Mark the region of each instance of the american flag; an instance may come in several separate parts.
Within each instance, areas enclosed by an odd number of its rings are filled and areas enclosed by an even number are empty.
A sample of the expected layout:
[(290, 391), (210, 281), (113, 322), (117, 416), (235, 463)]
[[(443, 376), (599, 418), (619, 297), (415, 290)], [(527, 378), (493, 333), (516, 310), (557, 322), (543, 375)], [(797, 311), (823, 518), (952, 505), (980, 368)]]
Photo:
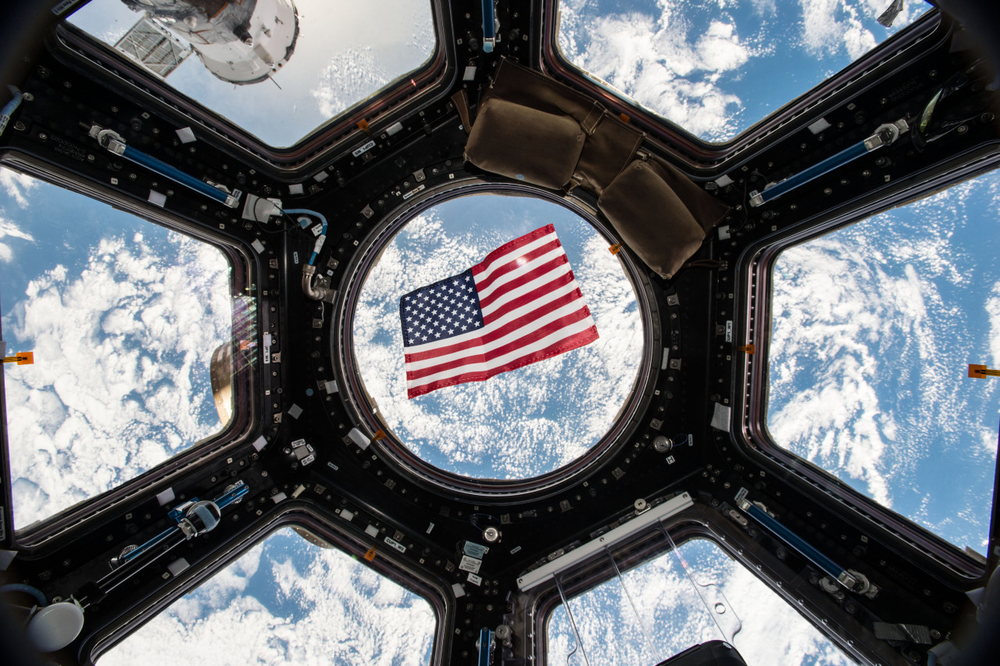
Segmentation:
[(551, 223), (505, 244), (468, 270), (406, 294), (400, 298), (408, 398), (413, 398), (443, 387), (486, 379), (588, 344), (600, 336), (576, 282), (563, 248)]

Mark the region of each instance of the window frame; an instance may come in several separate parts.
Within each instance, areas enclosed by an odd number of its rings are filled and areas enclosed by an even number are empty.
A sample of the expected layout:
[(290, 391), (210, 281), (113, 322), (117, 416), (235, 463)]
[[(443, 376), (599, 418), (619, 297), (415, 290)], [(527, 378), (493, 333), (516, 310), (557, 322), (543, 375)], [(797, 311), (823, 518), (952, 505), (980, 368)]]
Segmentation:
[[(768, 367), (771, 318), (771, 294), (774, 266), (782, 251), (955, 186), (969, 179), (1000, 168), (1000, 157), (981, 149), (975, 154), (959, 158), (936, 169), (923, 182), (906, 186), (886, 195), (868, 194), (854, 208), (830, 211), (803, 221), (794, 227), (761, 239), (744, 250), (736, 269), (737, 310), (734, 319), (735, 335), (747, 340), (755, 347), (755, 354), (741, 354), (733, 363), (735, 392), (732, 408), (733, 420), (731, 431), (737, 447), (764, 467), (782, 475), (820, 503), (840, 508), (854, 520), (867, 523), (891, 540), (901, 541), (914, 558), (939, 573), (958, 587), (967, 588), (987, 574), (986, 564), (970, 556), (961, 548), (861, 493), (828, 471), (780, 446), (773, 439), (767, 427), (768, 392), (769, 388)], [(1000, 497), (994, 492), (994, 512)]]
[(857, 83), (859, 79), (898, 68), (940, 44), (950, 33), (951, 23), (936, 6), (931, 7), (919, 18), (837, 73), (783, 105), (724, 143), (712, 143), (701, 139), (675, 123), (644, 107), (627, 97), (602, 85), (564, 57), (558, 44), (558, 0), (553, 0), (546, 4), (539, 28), (542, 32), (540, 62), (541, 69), (561, 82), (585, 91), (614, 113), (629, 116), (629, 122), (648, 134), (647, 138), (673, 154), (689, 170), (710, 168), (719, 175), (728, 169), (732, 160), (752, 148), (756, 152), (781, 140), (801, 128), (803, 116), (807, 116), (818, 106), (827, 105)]
[(84, 640), (79, 651), (82, 663), (90, 665), (166, 609), (176, 601), (236, 561), (248, 551), (282, 528), (300, 528), (325, 541), (332, 547), (399, 585), (428, 602), (435, 616), (435, 625), (430, 664), (439, 664), (450, 648), (450, 630), (454, 622), (455, 608), (449, 597), (450, 590), (442, 582), (433, 580), (401, 558), (397, 560), (388, 552), (369, 562), (364, 557), (368, 547), (328, 518), (309, 509), (298, 506), (286, 508), (236, 541), (222, 547), (211, 557), (206, 558), (174, 578), (171, 583), (157, 591), (155, 595), (132, 609), (136, 612), (116, 626), (105, 626)]
[[(105, 44), (65, 20), (73, 13), (64, 14), (55, 29), (54, 54), (72, 66), (89, 70), (95, 78), (112, 78), (115, 86), (126, 85), (159, 115), (174, 116), (180, 113), (188, 124), (197, 124), (199, 131), (247, 154), (248, 158), (265, 165), (308, 173), (317, 161), (345, 147), (359, 131), (358, 122), (388, 124), (411, 111), (446, 95), (457, 76), (451, 31), (436, 0), (423, 0), (430, 3), (436, 42), (436, 49), (424, 64), (369, 97), (352, 105), (288, 147), (273, 147), (233, 122), (184, 94)], [(73, 12), (84, 6), (81, 2)]]
[[(795, 582), (791, 577), (757, 561), (749, 559), (739, 545), (739, 532), (732, 524), (714, 522), (708, 509), (696, 506), (681, 513), (671, 519), (631, 536), (620, 544), (615, 544), (612, 549), (631, 544), (638, 544), (656, 534), (661, 534), (660, 524), (678, 548), (694, 538), (709, 541), (746, 569), (797, 612), (846, 656), (863, 664), (867, 657), (833, 629), (835, 625), (830, 618), (815, 613), (816, 600), (808, 595), (803, 599), (801, 589), (797, 593)], [(554, 579), (528, 592), (530, 599), (526, 605), (534, 617), (532, 629), (536, 637), (533, 652), (538, 666), (547, 666), (549, 626), (562, 600)], [(599, 560), (607, 551), (599, 553), (561, 574), (592, 569), (594, 573), (568, 599), (575, 598), (615, 578), (615, 570), (606, 558)], [(670, 548), (649, 548), (643, 555), (635, 560), (630, 569), (621, 569), (623, 573), (660, 557), (669, 556)]]
[[(22, 529), (16, 529), (13, 514), (5, 390), (0, 395), (2, 411), (2, 436), (0, 440), (0, 461), (5, 489), (5, 524), (13, 527), (7, 530), (4, 543), (28, 550), (35, 550), (80, 529), (86, 529), (92, 521), (149, 492), (151, 486), (167, 487), (174, 481), (182, 478), (189, 469), (225, 455), (242, 444), (260, 422), (258, 403), (259, 371), (252, 365), (233, 375), (233, 414), (228, 424), (217, 432), (197, 442), (150, 469), (108, 490), (69, 507)], [(157, 225), (213, 246), (222, 253), (230, 267), (230, 294), (240, 294), (255, 283), (255, 262), (248, 248), (146, 202), (134, 201), (102, 186), (81, 181), (65, 171), (16, 151), (12, 151), (0, 156), (0, 165), (119, 209), (146, 223)]]

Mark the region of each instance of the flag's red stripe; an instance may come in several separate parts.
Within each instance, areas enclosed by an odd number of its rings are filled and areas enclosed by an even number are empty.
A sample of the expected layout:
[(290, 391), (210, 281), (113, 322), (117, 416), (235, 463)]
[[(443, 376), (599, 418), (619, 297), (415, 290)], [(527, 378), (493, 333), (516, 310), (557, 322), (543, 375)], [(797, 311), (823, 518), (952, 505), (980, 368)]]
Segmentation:
[[(525, 264), (538, 258), (554, 250), (561, 248), (561, 244), (557, 238), (520, 256), (514, 257), (508, 262), (493, 270), (490, 275), (482, 280), (476, 280), (476, 287), (479, 292), (483, 292), (501, 277), (510, 273), (520, 270)], [(565, 257), (564, 251), (561, 256)]]
[(566, 315), (530, 332), (525, 335), (499, 347), (480, 354), (472, 354), (456, 359), (417, 370), (406, 370), (406, 380), (414, 380), (440, 373), (474, 363), (485, 363), (538, 341), (572, 324), (585, 319), (590, 316), (587, 306), (583, 305), (579, 310)]
[(492, 252), (481, 262), (473, 266), (471, 270), (474, 276), (482, 273), (498, 258), (518, 248), (528, 244), (546, 235), (555, 233), (554, 226), (550, 224), (511, 241), (501, 246)]
[[(574, 277), (570, 271), (564, 275), (543, 284), (533, 290), (515, 298), (505, 303), (492, 312), (483, 315), (484, 325), (497, 321), (511, 312), (523, 307), (564, 286), (574, 282)], [(574, 298), (582, 298), (582, 294), (578, 288), (566, 295)]]
[[(484, 309), (507, 293), (545, 275), (563, 265), (568, 264), (568, 259), (564, 253), (530, 270), (526, 271), (504, 284), (497, 287), (494, 291), (484, 298), (480, 298), (480, 307)], [(477, 290), (482, 291), (481, 285), (476, 284)], [(573, 277), (571, 270), (568, 274), (571, 280)]]
[(545, 349), (537, 351), (491, 370), (463, 374), (439, 380), (423, 385), (407, 389), (408, 398), (413, 398), (433, 391), (442, 388), (462, 383), (477, 381), (483, 381), (503, 372), (513, 370), (560, 354), (583, 346), (599, 338), (596, 327), (595, 326), (560, 341)]
[(407, 363), (436, 358), (469, 349), (477, 349), (484, 345), (499, 339), (520, 328), (527, 326), (532, 322), (579, 299), (581, 295), (578, 290), (553, 300), (517, 318), (494, 330), (483, 330), (483, 335), (462, 342), (432, 350), (405, 353), (404, 358)]

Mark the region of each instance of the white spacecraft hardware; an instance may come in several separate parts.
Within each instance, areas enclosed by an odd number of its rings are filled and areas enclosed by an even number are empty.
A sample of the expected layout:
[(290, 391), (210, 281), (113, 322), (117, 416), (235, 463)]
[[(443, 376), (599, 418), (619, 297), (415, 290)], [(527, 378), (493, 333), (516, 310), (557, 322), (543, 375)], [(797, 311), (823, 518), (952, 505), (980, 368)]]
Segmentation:
[(299, 30), (296, 8), (291, 0), (245, 0), (239, 3), (220, 0), (122, 0), (128, 8), (145, 14), (115, 45), (117, 49), (156, 74), (164, 78), (172, 72), (194, 51), (208, 70), (221, 80), (240, 85), (252, 84), (265, 80), (286, 64), (294, 52)]

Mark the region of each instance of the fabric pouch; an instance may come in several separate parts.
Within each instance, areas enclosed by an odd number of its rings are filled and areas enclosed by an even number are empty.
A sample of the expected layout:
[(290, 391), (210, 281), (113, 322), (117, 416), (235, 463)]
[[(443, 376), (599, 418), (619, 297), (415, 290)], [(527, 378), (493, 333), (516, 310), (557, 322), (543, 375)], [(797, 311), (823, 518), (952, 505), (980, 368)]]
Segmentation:
[(481, 105), (466, 147), (466, 159), (484, 170), (552, 189), (561, 189), (571, 180), (583, 150), (586, 134), (575, 119), (567, 115), (550, 113), (507, 101), (498, 97), (490, 97)]
[(698, 251), (708, 231), (716, 225), (728, 211), (728, 207), (720, 203), (671, 167), (654, 161), (636, 160), (620, 173), (603, 192), (598, 201), (598, 206), (614, 227), (626, 245), (651, 269), (664, 278), (672, 278), (685, 262)]

